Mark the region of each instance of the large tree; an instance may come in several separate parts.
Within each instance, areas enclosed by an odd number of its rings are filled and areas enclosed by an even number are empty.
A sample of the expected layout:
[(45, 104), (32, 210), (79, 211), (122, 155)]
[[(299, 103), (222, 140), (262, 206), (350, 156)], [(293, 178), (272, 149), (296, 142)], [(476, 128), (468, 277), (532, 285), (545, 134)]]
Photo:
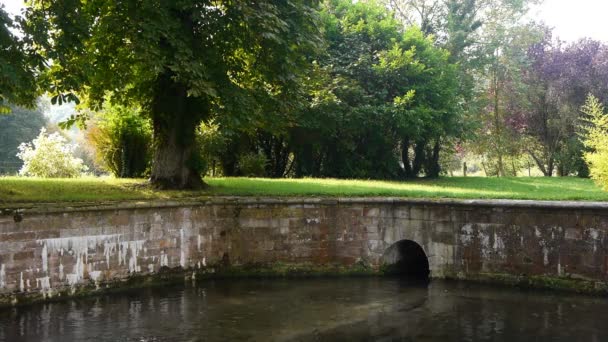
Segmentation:
[(195, 188), (203, 185), (200, 175), (195, 144), (195, 130), (199, 123), (215, 116), (226, 115), (236, 122), (260, 113), (260, 103), (268, 104), (268, 100), (297, 89), (298, 76), (306, 64), (302, 52), (317, 44), (315, 0), (289, 1), (174, 0), (114, 0), (57, 0), (53, 1), (33, 0), (26, 10), (25, 36), (52, 65), (40, 79), (41, 85), (55, 94), (54, 100), (60, 102), (76, 98), (73, 94), (87, 94), (92, 105), (99, 105), (110, 91), (113, 100), (126, 105), (140, 104), (152, 119), (155, 149), (151, 178), (154, 185), (166, 188)]
[(427, 36), (416, 26), (404, 28), (384, 6), (373, 1), (353, 3), (349, 0), (334, 0), (325, 2), (322, 13), (327, 50), (317, 60), (310, 84), (310, 107), (303, 112), (298, 125), (291, 136), (295, 149), (295, 175), (364, 178), (389, 178), (425, 176), (439, 176), (439, 151), (446, 138), (459, 135), (461, 124), (459, 101), (454, 64), (449, 62), (449, 52), (435, 46), (432, 38)]

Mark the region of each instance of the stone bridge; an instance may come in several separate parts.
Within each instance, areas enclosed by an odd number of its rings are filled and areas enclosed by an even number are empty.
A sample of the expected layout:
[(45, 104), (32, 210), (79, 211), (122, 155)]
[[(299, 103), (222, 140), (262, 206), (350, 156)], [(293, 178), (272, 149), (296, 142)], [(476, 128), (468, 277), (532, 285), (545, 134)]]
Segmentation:
[(95, 206), (4, 208), (0, 217), (0, 305), (94, 291), (132, 283), (133, 279), (147, 280), (218, 275), (225, 271), (254, 272), (261, 269), (263, 275), (358, 273), (374, 274), (383, 271), (420, 275), (430, 274), (431, 278), (453, 278), (491, 281), (598, 292), (606, 292), (608, 272), (608, 203), (486, 200), (424, 200), (389, 198), (217, 198), (195, 201), (133, 202)]

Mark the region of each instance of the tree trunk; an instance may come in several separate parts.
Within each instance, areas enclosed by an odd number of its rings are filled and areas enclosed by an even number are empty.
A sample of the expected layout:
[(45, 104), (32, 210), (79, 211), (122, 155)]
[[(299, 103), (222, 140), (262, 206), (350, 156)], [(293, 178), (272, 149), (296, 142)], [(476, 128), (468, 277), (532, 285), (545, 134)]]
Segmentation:
[(409, 138), (405, 137), (402, 140), (401, 152), (402, 162), (404, 166), (404, 170), (405, 178), (411, 178), (413, 177), (411, 164), (410, 165), (409, 152), (409, 146), (410, 148)]
[(434, 178), (438, 178), (440, 173), (441, 169), (439, 162), (440, 144), (440, 140), (441, 139), (437, 138), (433, 146), (432, 151), (428, 157), (429, 159), (430, 157), (429, 164), (429, 168), (427, 171), (427, 177)]
[(195, 133), (197, 125), (201, 122), (207, 107), (207, 103), (199, 98), (187, 97), (187, 87), (173, 81), (172, 72), (167, 71), (160, 76), (156, 83), (154, 100), (151, 105), (150, 112), (152, 118), (155, 148), (150, 181), (154, 187), (165, 189), (200, 189), (204, 187), (197, 161), (201, 158), (198, 154), (195, 142)]
[(547, 170), (547, 174), (545, 174), (545, 176), (550, 177), (552, 177), (554, 169), (554, 159), (552, 158), (550, 158)]
[(504, 165), (502, 155), (499, 151), (498, 156), (498, 177), (505, 177)]
[(553, 159), (549, 157), (549, 161), (546, 167), (545, 166), (542, 160), (538, 157), (530, 150), (528, 150), (528, 154), (532, 157), (536, 164), (539, 169), (540, 169), (544, 176), (549, 177), (552, 175), (553, 171)]
[(425, 158), (425, 148), (426, 142), (424, 141), (417, 141), (415, 142), (414, 153), (414, 158), (412, 168), (412, 177), (415, 177), (419, 176), (422, 169)]
[[(166, 137), (159, 139), (155, 139), (156, 145), (151, 176), (151, 183), (156, 187), (162, 189), (200, 189), (204, 187), (204, 183), (199, 172), (190, 164), (194, 157), (195, 148), (194, 139), (191, 140), (189, 144), (178, 139), (180, 133), (176, 127), (171, 127), (166, 133)], [(155, 137), (158, 135), (155, 129)]]

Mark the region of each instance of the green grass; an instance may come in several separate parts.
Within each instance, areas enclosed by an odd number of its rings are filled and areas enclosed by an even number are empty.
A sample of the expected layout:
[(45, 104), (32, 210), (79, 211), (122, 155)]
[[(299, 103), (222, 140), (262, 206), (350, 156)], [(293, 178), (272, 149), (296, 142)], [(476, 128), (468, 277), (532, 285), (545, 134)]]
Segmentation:
[(384, 196), (419, 198), (505, 199), (565, 200), (608, 201), (608, 192), (603, 191), (590, 180), (575, 178), (509, 178), (455, 177), (434, 180), (390, 181), (341, 180), (331, 179), (273, 179), (251, 178), (205, 178), (210, 188), (204, 191), (157, 191), (148, 186), (145, 180), (135, 179), (92, 178), (70, 179), (50, 179), (7, 177), (0, 177), (0, 203), (49, 202), (98, 202), (126, 200), (177, 199), (193, 198), (216, 195), (245, 196)]

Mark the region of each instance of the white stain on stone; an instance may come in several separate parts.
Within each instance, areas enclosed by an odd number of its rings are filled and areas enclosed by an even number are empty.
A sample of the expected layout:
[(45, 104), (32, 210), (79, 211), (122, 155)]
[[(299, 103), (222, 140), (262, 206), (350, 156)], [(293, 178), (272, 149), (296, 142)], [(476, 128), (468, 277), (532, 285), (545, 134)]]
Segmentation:
[(489, 234), (486, 234), (480, 231), (478, 232), (478, 236), (481, 246), (481, 252), (483, 257), (486, 258), (490, 257), (490, 238)]
[(79, 282), (84, 278), (85, 263), (86, 257), (83, 261), (83, 255), (78, 253), (76, 259), (77, 257), (76, 263), (73, 270), (73, 273), (69, 274), (66, 275), (66, 279), (69, 285), (73, 287), (75, 285)]
[(89, 274), (89, 278), (94, 282), (97, 289), (99, 289), (99, 281), (102, 272), (98, 270), (94, 271), (91, 271), (87, 274)]
[(6, 277), (5, 264), (1, 264), (0, 267), (0, 288), (4, 288), (6, 285)]
[(541, 233), (537, 226), (534, 227), (535, 231), (535, 235), (538, 239), (539, 238), (541, 237)]
[(587, 229), (589, 236), (593, 241), (593, 252), (597, 252), (597, 244), (599, 240), (600, 233), (599, 230), (598, 230), (594, 228), (591, 228)]
[(495, 231), (494, 236), (494, 242), (493, 246), (494, 250), (498, 252), (498, 254), (502, 257), (506, 257), (506, 254), (504, 253), (505, 245), (503, 240)]
[(153, 273), (154, 271), (154, 266), (156, 266), (152, 263), (151, 263), (149, 264), (148, 265), (148, 271), (149, 273)]
[(103, 242), (118, 241), (121, 235), (122, 234), (110, 234), (108, 235), (99, 235), (81, 236), (73, 237), (55, 238), (40, 240), (36, 241), (40, 244), (45, 246), (51, 252), (55, 251), (60, 253), (64, 250), (68, 251), (68, 253), (79, 254), (86, 254), (89, 249), (95, 248)]
[[(48, 254), (54, 252), (63, 255), (66, 250), (69, 255), (76, 257), (76, 263), (72, 272), (65, 277), (70, 285), (73, 286), (83, 279), (86, 266), (88, 259), (88, 254), (90, 249), (94, 250), (103, 243), (104, 247), (104, 254), (106, 254), (109, 265), (109, 251), (106, 246), (108, 246), (119, 241), (121, 234), (110, 234), (108, 235), (97, 235), (73, 237), (55, 238), (40, 240), (36, 241), (43, 246), (42, 257), (43, 271), (48, 272)], [(60, 280), (64, 278), (63, 267), (61, 263), (59, 269)]]
[[(63, 265), (60, 261), (59, 268), (59, 280), (65, 279), (69, 285), (73, 287), (84, 279), (85, 272), (93, 267), (88, 266), (89, 251), (96, 251), (98, 247), (103, 246), (103, 252), (105, 259), (106, 266), (109, 270), (112, 256), (118, 254), (118, 259), (119, 265), (127, 265), (130, 273), (141, 271), (137, 259), (140, 252), (143, 248), (145, 240), (125, 241), (120, 241), (122, 234), (110, 234), (106, 235), (97, 235), (73, 237), (57, 238), (39, 240), (36, 242), (42, 246), (42, 270), (48, 273), (48, 255), (51, 253), (57, 253), (62, 256), (66, 253), (76, 259), (72, 273), (65, 274)], [(90, 271), (88, 273), (90, 278), (97, 283), (97, 278), (101, 275), (101, 271)], [(48, 292), (45, 288), (45, 282), (44, 278), (37, 278), (38, 287)]]
[(105, 242), (104, 243), (104, 254), (106, 261), (106, 265), (109, 270), (110, 267), (110, 256), (115, 253), (115, 252), (117, 248), (117, 242), (111, 242), (107, 241)]
[(123, 260), (126, 262), (127, 252), (130, 252), (128, 263), (128, 268), (130, 273), (141, 272), (141, 268), (138, 264), (138, 257), (139, 253), (143, 250), (143, 246), (146, 240), (137, 240), (135, 241), (130, 241), (121, 243), (121, 252)]
[(183, 227), (181, 230), (180, 228), (180, 265), (183, 269), (184, 268), (186, 267), (186, 263), (185, 248), (185, 235)]
[(20, 277), (19, 288), (20, 292), (24, 292), (24, 287), (23, 272), (20, 272)]
[(37, 286), (44, 297), (51, 297), (52, 293), (49, 276), (47, 276), (40, 278), (36, 278), (36, 282)]
[(589, 236), (594, 240), (598, 240), (599, 238), (599, 232), (598, 230), (593, 228), (589, 228), (588, 230), (589, 232)]
[(162, 267), (167, 266), (168, 268), (169, 264), (168, 259), (168, 255), (163, 251), (161, 251), (160, 260), (160, 266)]
[(47, 246), (48, 245), (44, 244), (41, 252), (42, 260), (42, 268), (43, 272), (47, 272), (48, 270), (48, 251)]
[(472, 241), (473, 235), (473, 229), (472, 224), (465, 224), (461, 229), (460, 240), (462, 244), (467, 245)]
[(156, 213), (153, 214), (153, 219), (155, 223), (158, 223), (162, 221), (162, 216), (160, 214)]
[(546, 246), (543, 246), (542, 248), (543, 258), (543, 262), (544, 266), (547, 266), (549, 263), (548, 254), (549, 252)]
[(202, 241), (202, 237), (199, 233), (197, 236), (197, 250), (200, 251), (201, 249)]

